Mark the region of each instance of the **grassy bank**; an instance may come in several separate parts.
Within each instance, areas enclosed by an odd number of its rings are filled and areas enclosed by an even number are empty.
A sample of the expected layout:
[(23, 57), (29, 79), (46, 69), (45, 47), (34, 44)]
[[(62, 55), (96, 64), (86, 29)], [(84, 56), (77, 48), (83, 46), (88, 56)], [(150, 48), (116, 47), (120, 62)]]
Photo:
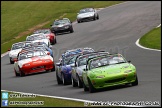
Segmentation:
[[(76, 18), (78, 11), (82, 8), (91, 7), (98, 8), (102, 8), (113, 5), (119, 3), (123, 2), (121, 1), (2, 1), (1, 4), (1, 54), (7, 51), (11, 46), (14, 42), (24, 41), (25, 38), (18, 39), (14, 39), (18, 36), (19, 37), (23, 36), (25, 37), (33, 32), (30, 30), (29, 29), (34, 27), (39, 24), (43, 24), (44, 22), (48, 22), (48, 23), (42, 26), (39, 27), (42, 28), (47, 28), (51, 27), (49, 25), (56, 19), (63, 15), (68, 18), (72, 21), (74, 21)], [(27, 33), (23, 35), (24, 34), (21, 33), (25, 31), (27, 31)]]
[(139, 44), (140, 44), (145, 47), (150, 48), (157, 49), (161, 50), (161, 27), (157, 28), (155, 28), (149, 32), (147, 33), (140, 39)]

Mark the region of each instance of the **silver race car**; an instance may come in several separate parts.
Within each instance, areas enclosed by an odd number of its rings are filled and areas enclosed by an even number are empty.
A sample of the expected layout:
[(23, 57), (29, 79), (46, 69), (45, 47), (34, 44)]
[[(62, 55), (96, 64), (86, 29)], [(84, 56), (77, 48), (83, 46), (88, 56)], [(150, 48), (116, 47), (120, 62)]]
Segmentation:
[(77, 16), (77, 22), (79, 23), (83, 21), (90, 20), (94, 20), (99, 19), (99, 16), (96, 10), (97, 9), (91, 8), (83, 8), (85, 9), (81, 9)]

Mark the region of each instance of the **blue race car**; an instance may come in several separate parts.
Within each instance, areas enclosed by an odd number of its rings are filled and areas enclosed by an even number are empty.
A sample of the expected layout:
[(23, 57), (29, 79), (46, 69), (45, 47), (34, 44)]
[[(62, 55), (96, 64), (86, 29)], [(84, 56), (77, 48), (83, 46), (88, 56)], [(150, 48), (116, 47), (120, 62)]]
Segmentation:
[(95, 51), (91, 48), (78, 48), (76, 49), (68, 50), (63, 54), (62, 55), (61, 59), (59, 63), (56, 63), (56, 76), (58, 84), (62, 84), (66, 85), (67, 84), (71, 84), (71, 75), (72, 69), (74, 66), (75, 60), (77, 56), (77, 55), (86, 53), (90, 52), (94, 52)]

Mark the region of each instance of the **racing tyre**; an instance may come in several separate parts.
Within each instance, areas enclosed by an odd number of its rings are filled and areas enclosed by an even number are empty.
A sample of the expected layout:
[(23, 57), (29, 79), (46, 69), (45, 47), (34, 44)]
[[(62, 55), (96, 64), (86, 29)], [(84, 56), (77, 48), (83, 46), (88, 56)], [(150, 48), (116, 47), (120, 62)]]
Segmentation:
[(93, 20), (96, 20), (95, 14)]
[(136, 74), (136, 78), (135, 82), (132, 83), (132, 86), (134, 86), (138, 85), (138, 78)]
[(57, 71), (56, 73), (57, 83), (60, 84), (64, 83), (60, 80), (60, 79), (57, 74)]
[(51, 71), (55, 71), (55, 64), (52, 69), (51, 70)]
[(96, 90), (93, 86), (89, 78), (88, 78), (89, 90), (90, 93), (96, 92)]
[(78, 82), (78, 87), (81, 88), (83, 87), (83, 85), (78, 75), (77, 74)]
[(10, 64), (14, 64), (14, 61), (11, 61), (11, 58), (10, 60)]
[(15, 69), (14, 68), (15, 76), (19, 76), (21, 75), (17, 73)]
[(83, 85), (84, 91), (88, 91), (90, 89), (85, 86), (85, 85), (83, 81)]
[(73, 78), (72, 76), (72, 83), (73, 87), (74, 87), (78, 86), (74, 79)]
[(63, 73), (62, 72), (61, 76), (63, 84), (63, 85), (67, 85), (67, 82)]
[(78, 23), (82, 22), (78, 20), (77, 20)]
[(97, 15), (97, 21), (99, 19), (99, 15)]
[(70, 31), (70, 33), (73, 33), (74, 32), (73, 27)]
[(20, 75), (21, 77), (25, 76), (24, 72), (22, 71), (20, 71)]
[(56, 45), (57, 42), (56, 37), (54, 41), (56, 42), (54, 42)]

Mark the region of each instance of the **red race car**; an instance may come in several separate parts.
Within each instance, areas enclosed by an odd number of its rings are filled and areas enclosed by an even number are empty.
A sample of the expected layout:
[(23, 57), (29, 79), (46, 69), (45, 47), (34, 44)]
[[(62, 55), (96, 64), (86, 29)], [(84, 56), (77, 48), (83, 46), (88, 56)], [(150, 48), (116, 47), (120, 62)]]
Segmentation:
[(54, 33), (50, 31), (52, 30), (49, 29), (37, 29), (39, 30), (35, 30), (34, 33), (34, 34), (43, 33), (45, 34), (48, 39), (49, 39), (51, 44), (53, 45), (57, 43), (56, 37)]
[(15, 61), (14, 66), (15, 75), (18, 76), (24, 76), (28, 74), (37, 73), (52, 70), (50, 71), (55, 71), (54, 59), (48, 54), (47, 54), (42, 50), (29, 50), (19, 53), (17, 61)]

